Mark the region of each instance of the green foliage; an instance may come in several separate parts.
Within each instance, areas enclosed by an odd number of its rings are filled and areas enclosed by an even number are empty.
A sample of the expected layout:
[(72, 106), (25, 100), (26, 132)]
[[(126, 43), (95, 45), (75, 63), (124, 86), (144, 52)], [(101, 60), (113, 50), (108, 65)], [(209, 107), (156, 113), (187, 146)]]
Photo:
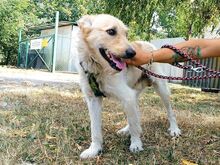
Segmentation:
[[(178, 4), (178, 3), (174, 6), (163, 6), (163, 10), (159, 10), (157, 11), (159, 15), (161, 26), (165, 29), (168, 35), (168, 37), (180, 37), (178, 36), (185, 37), (187, 40), (191, 37), (195, 37), (203, 34), (205, 29), (208, 27), (215, 27), (219, 22), (220, 10), (219, 3), (218, 1), (210, 0), (194, 0), (188, 1), (190, 0), (186, 0), (182, 2)], [(175, 1), (171, 0), (170, 1), (171, 4), (175, 3)]]
[(68, 0), (1, 0), (0, 3), (0, 49), (3, 53), (3, 63), (8, 64), (15, 63), (16, 61), (18, 42), (18, 29), (21, 28), (27, 31), (27, 28), (34, 25), (41, 25), (47, 23), (53, 23), (55, 19), (55, 12), (60, 11), (60, 20), (65, 21), (77, 21), (82, 15), (89, 14), (107, 13), (117, 17), (130, 27), (129, 38), (132, 40), (148, 40), (156, 38), (177, 37), (183, 37), (187, 39), (197, 36), (202, 36), (206, 27), (215, 27), (220, 21), (219, 17), (220, 15), (220, 4), (219, 0), (142, 0)]
[(30, 1), (28, 0), (1, 0), (0, 3), (0, 37), (1, 35), (0, 42), (0, 48), (3, 52), (4, 54), (3, 58), (4, 62), (8, 64), (10, 63), (14, 64), (16, 62), (16, 58), (15, 54), (17, 51), (18, 45), (17, 47), (18, 35), (18, 30), (25, 27), (25, 25), (29, 25), (31, 19), (33, 23), (36, 19), (35, 14), (28, 12), (32, 10), (31, 9)]
[(124, 1), (118, 0), (110, 1), (106, 0), (106, 12), (111, 14), (114, 15), (119, 18), (128, 25), (132, 27), (132, 32), (133, 32), (130, 36), (135, 39), (136, 39), (135, 35), (138, 38), (146, 39), (150, 39), (151, 37), (152, 31), (151, 31), (153, 24), (153, 16), (156, 10), (160, 4), (160, 0), (151, 0), (153, 1), (145, 0), (122, 0)]
[(31, 0), (34, 4), (35, 5), (34, 12), (36, 16), (40, 19), (47, 19), (47, 22), (53, 22), (55, 21), (55, 17), (54, 16), (56, 11), (59, 11), (60, 13), (60, 20), (65, 21), (74, 21), (78, 20), (81, 16), (87, 14), (91, 14), (104, 13), (104, 5), (103, 1), (99, 0), (61, 0), (63, 1), (57, 0), (47, 0), (43, 1), (39, 0)]

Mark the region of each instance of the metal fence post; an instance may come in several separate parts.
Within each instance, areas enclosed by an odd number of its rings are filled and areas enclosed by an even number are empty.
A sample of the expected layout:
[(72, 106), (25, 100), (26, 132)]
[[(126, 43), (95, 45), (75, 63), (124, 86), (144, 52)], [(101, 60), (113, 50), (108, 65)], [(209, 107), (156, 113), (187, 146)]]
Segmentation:
[(26, 59), (25, 63), (25, 67), (27, 70), (28, 66), (28, 60), (29, 46), (30, 40), (28, 40), (25, 42), (26, 46), (25, 49), (26, 47), (26, 53), (25, 51), (26, 55), (24, 56), (26, 57), (25, 61)]
[(57, 11), (56, 14), (55, 29), (54, 40), (54, 44), (53, 57), (52, 70), (53, 74), (55, 72), (56, 60), (57, 48), (57, 44), (58, 32), (59, 18), (59, 11)]
[(22, 29), (19, 29), (19, 35), (18, 46), (19, 44), (18, 49), (18, 54), (17, 67), (19, 67), (20, 63), (20, 43), (22, 39)]

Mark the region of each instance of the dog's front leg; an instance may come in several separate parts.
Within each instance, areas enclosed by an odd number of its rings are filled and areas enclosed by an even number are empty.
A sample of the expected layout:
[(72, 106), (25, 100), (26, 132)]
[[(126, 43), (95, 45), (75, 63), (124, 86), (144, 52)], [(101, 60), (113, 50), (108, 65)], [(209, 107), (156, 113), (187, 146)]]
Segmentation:
[(127, 118), (128, 122), (128, 124), (124, 129), (124, 131), (129, 131), (131, 138), (131, 143), (129, 148), (131, 152), (143, 151), (142, 144), (140, 137), (142, 131), (140, 121), (140, 115), (139, 108), (137, 100), (135, 91), (129, 87), (125, 84), (123, 86), (122, 82), (121, 84), (116, 87), (118, 87), (115, 91), (115, 95), (122, 101)]
[(124, 107), (126, 115), (127, 115), (128, 125), (129, 132), (131, 136), (131, 143), (129, 148), (131, 152), (143, 151), (142, 145), (141, 138), (140, 140), (141, 130), (140, 119), (139, 108), (137, 102), (136, 103), (136, 98), (132, 96), (130, 99), (128, 99), (124, 100)]
[(91, 135), (92, 141), (89, 148), (82, 152), (80, 156), (82, 159), (91, 158), (92, 158), (98, 155), (98, 153), (102, 150), (102, 146), (103, 140), (101, 128), (101, 105), (102, 99), (94, 96), (95, 97), (86, 97), (86, 101), (88, 106), (90, 118), (91, 124)]

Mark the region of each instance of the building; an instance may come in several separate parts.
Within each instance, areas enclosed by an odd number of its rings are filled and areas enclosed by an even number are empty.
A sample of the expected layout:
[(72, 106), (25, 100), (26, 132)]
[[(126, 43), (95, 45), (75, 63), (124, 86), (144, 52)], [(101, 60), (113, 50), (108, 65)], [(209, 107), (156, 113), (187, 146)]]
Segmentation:
[[(24, 68), (46, 69), (52, 72), (53, 64), (53, 58), (55, 58), (55, 71), (70, 72), (77, 72), (74, 64), (74, 60), (75, 56), (74, 52), (76, 52), (76, 35), (78, 28), (75, 23), (71, 22), (62, 21), (58, 23), (57, 43), (55, 49), (55, 26), (54, 24), (35, 27), (30, 28), (29, 30), (40, 31), (40, 36), (32, 38), (20, 39), (19, 44), (18, 62), (18, 66)], [(56, 52), (56, 57), (55, 55)]]

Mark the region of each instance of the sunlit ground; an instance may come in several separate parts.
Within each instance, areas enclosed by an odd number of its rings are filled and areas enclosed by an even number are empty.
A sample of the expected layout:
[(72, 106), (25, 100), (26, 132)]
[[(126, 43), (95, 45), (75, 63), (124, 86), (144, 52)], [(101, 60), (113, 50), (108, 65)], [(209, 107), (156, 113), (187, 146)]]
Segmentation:
[(182, 131), (182, 136), (178, 138), (171, 138), (167, 132), (168, 126), (168, 122), (165, 109), (160, 100), (152, 88), (148, 88), (143, 94), (140, 99), (140, 107), (142, 114), (142, 123), (143, 133), (142, 138), (144, 146), (144, 151), (136, 154), (129, 152), (129, 137), (123, 137), (116, 134), (117, 130), (126, 125), (126, 120), (121, 106), (119, 102), (113, 100), (105, 99), (103, 109), (103, 120), (104, 150), (102, 154), (91, 160), (80, 160), (79, 156), (81, 152), (89, 146), (90, 140), (90, 132), (89, 119), (86, 104), (82, 98), (82, 94), (77, 87), (51, 87), (47, 86), (35, 87), (31, 87), (26, 84), (21, 88), (15, 88), (11, 90), (0, 93), (0, 154), (1, 164), (31, 163), (42, 164), (119, 164), (180, 164), (184, 160), (204, 165), (211, 164), (215, 165), (220, 163), (220, 94), (204, 93), (199, 90), (178, 85), (171, 85), (172, 97), (172, 104), (177, 116), (177, 120)]

